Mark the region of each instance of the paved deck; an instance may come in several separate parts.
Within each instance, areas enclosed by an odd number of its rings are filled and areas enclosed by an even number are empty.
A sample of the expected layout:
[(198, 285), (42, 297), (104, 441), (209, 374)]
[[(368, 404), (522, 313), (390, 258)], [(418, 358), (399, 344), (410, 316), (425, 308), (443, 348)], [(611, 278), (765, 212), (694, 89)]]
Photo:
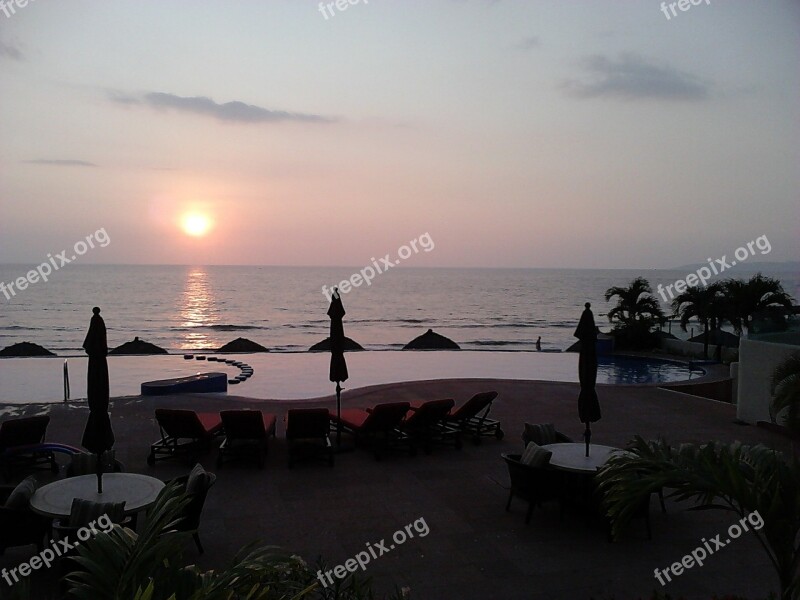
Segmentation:
[[(159, 437), (153, 416), (155, 406), (216, 410), (234, 405), (256, 407), (279, 414), (278, 433), (263, 472), (252, 466), (227, 465), (215, 471), (215, 451), (202, 462), (219, 476), (207, 500), (201, 532), (207, 554), (199, 558), (191, 547), (186, 556), (205, 567), (222, 566), (240, 547), (256, 539), (282, 546), (312, 561), (321, 554), (332, 568), (374, 543), (422, 517), (431, 530), (427, 537), (410, 540), (367, 566), (379, 591), (409, 585), (414, 600), (467, 599), (636, 599), (662, 587), (652, 575), (655, 568), (666, 568), (699, 545), (701, 539), (725, 532), (733, 516), (715, 511), (689, 513), (669, 502), (666, 516), (652, 503), (653, 541), (646, 541), (642, 524), (636, 521), (622, 541), (609, 544), (600, 525), (588, 526), (580, 516), (568, 513), (561, 524), (556, 506), (535, 512), (530, 525), (524, 525), (525, 505), (520, 501), (506, 514), (508, 475), (499, 453), (521, 451), (522, 422), (551, 422), (578, 441), (583, 428), (576, 418), (577, 384), (496, 380), (446, 380), (389, 385), (345, 392), (343, 406), (367, 406), (386, 401), (452, 397), (459, 404), (477, 391), (493, 389), (501, 393), (492, 414), (501, 420), (507, 437), (501, 442), (487, 439), (478, 448), (467, 442), (461, 451), (442, 447), (429, 456), (391, 456), (378, 463), (365, 450), (338, 455), (335, 468), (307, 464), (288, 471), (282, 419), (289, 405), (335, 406), (331, 397), (291, 403), (204, 395), (118, 399), (112, 406), (112, 421), (117, 437), (117, 455), (129, 471), (145, 473), (166, 479), (185, 473), (188, 467), (177, 461), (167, 461), (150, 468), (145, 464), (149, 443)], [(754, 427), (735, 424), (735, 407), (651, 386), (598, 386), (604, 418), (593, 427), (595, 443), (622, 447), (635, 433), (650, 438), (664, 436), (672, 442), (735, 441), (762, 443), (788, 451), (785, 439)], [(754, 538), (746, 535), (668, 584), (664, 590), (673, 597), (702, 598), (732, 594), (763, 598), (777, 583), (767, 559)], [(52, 417), (47, 439), (78, 445), (88, 410), (77, 406), (4, 407), (4, 414), (29, 414), (46, 409)], [(0, 567), (12, 567), (32, 556), (32, 548), (9, 550), (0, 560)]]

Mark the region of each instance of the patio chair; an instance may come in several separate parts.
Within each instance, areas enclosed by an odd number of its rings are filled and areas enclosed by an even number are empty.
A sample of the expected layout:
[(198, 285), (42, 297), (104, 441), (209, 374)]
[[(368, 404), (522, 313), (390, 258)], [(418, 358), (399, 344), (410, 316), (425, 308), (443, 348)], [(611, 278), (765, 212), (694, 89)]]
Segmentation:
[(329, 411), (329, 417), (334, 430), (338, 424), (345, 431), (352, 434), (357, 444), (365, 441), (371, 442), (376, 460), (380, 460), (386, 451), (402, 447), (406, 447), (412, 455), (417, 453), (408, 435), (399, 428), (410, 407), (409, 402), (396, 402), (379, 404), (370, 409), (351, 408), (342, 410), (339, 418), (334, 411)]
[(148, 465), (152, 466), (159, 460), (163, 460), (180, 455), (187, 456), (193, 461), (203, 452), (210, 449), (214, 437), (222, 433), (222, 422), (219, 415), (214, 413), (199, 413), (190, 410), (176, 409), (156, 409), (155, 414), (161, 433), (161, 439), (151, 445), (151, 450), (147, 460)]
[(178, 482), (181, 486), (182, 492), (190, 499), (187, 505), (183, 508), (180, 519), (176, 525), (176, 531), (191, 532), (199, 553), (203, 555), (204, 551), (199, 534), (199, 530), (202, 513), (208, 492), (216, 480), (216, 475), (207, 471), (198, 463), (188, 475), (180, 476), (167, 483)]
[[(97, 471), (97, 455), (91, 453), (81, 452), (70, 456), (70, 462), (67, 466), (65, 476), (70, 477), (95, 474)], [(103, 473), (117, 473), (124, 472), (124, 465), (119, 461), (115, 459), (115, 453), (113, 449), (102, 454)]]
[(217, 462), (218, 468), (228, 459), (254, 459), (262, 469), (268, 448), (268, 436), (275, 437), (277, 420), (275, 414), (263, 413), (258, 410), (229, 410), (220, 412), (225, 438), (220, 446)]
[(33, 469), (48, 468), (54, 473), (58, 473), (58, 466), (53, 451), (44, 445), (45, 434), (51, 417), (44, 415), (5, 420), (0, 427), (0, 467), (6, 480), (10, 480), (14, 471), (18, 469)]
[(522, 438), (524, 445), (527, 446), (531, 441), (540, 446), (556, 443), (571, 443), (575, 441), (568, 436), (556, 430), (552, 423), (542, 424), (535, 424), (525, 423)]
[(288, 446), (288, 465), (291, 469), (296, 459), (316, 459), (321, 458), (327, 461), (329, 466), (334, 466), (334, 450), (329, 436), (330, 424), (328, 410), (324, 408), (302, 408), (288, 410), (286, 424), (286, 435)]
[(412, 443), (422, 446), (426, 454), (430, 453), (434, 445), (452, 445), (457, 449), (461, 448), (460, 431), (446, 422), (454, 403), (452, 399), (426, 401), (418, 406), (400, 423), (400, 429), (411, 437)]
[(16, 486), (0, 486), (0, 500), (3, 504), (0, 509), (0, 555), (4, 554), (7, 548), (20, 546), (35, 545), (40, 552), (44, 547), (44, 539), (50, 524), (49, 520), (33, 512), (30, 507), (30, 500), (37, 487), (36, 479), (31, 475)]
[(500, 427), (499, 421), (488, 418), (492, 403), (499, 396), (495, 390), (476, 394), (464, 404), (449, 415), (448, 422), (462, 433), (471, 436), (476, 445), (480, 444), (482, 437), (494, 437), (499, 440), (503, 439), (504, 433)]
[(562, 480), (560, 474), (544, 465), (535, 466), (524, 464), (521, 460), (521, 454), (505, 454), (501, 455), (508, 468), (510, 480), (509, 496), (506, 505), (506, 511), (510, 510), (512, 499), (516, 496), (528, 502), (528, 507), (525, 520), (527, 525), (530, 521), (534, 508), (548, 501), (558, 501), (560, 509), (560, 516), (563, 517), (563, 499)]

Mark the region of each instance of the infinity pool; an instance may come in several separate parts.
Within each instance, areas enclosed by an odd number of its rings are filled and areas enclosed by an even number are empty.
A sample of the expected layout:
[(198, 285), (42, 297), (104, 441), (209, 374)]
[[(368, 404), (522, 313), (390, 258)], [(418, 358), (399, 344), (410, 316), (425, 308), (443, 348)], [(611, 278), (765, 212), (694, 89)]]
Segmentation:
[[(573, 353), (452, 351), (413, 352), (391, 351), (369, 351), (346, 354), (350, 378), (344, 385), (350, 389), (380, 384), (419, 380), (465, 378), (491, 378), (577, 382), (578, 355)], [(268, 399), (300, 399), (332, 395), (334, 386), (328, 379), (329, 353), (270, 353), (243, 355), (224, 355), (248, 364), (254, 368), (254, 376), (241, 384), (228, 386), (228, 394)], [(63, 402), (63, 367), (65, 358), (0, 359), (0, 403)], [(186, 360), (180, 355), (136, 357), (108, 357), (112, 397), (139, 395), (141, 382), (189, 375), (210, 371), (224, 371), (232, 377), (240, 373), (238, 368), (216, 362)], [(682, 364), (663, 360), (617, 357), (601, 357), (598, 372), (598, 384), (651, 384), (686, 380), (704, 375), (702, 370), (691, 371)], [(86, 357), (66, 358), (70, 376), (71, 399), (84, 398), (86, 393)]]

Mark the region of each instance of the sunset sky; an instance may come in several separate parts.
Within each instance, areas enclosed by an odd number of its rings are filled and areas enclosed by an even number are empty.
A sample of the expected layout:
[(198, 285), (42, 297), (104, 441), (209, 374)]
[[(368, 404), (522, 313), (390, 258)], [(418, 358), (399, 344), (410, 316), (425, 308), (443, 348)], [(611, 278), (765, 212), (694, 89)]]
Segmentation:
[(706, 261), (766, 234), (772, 245), (769, 261), (800, 258), (800, 2), (711, 0), (666, 19), (658, 1), (363, 0), (325, 19), (313, 0), (32, 0), (9, 17), (0, 12), (0, 263), (37, 263), (103, 227), (112, 242), (83, 256), (84, 263), (362, 265), (427, 232), (437, 249), (418, 258), (412, 266), (659, 268)]

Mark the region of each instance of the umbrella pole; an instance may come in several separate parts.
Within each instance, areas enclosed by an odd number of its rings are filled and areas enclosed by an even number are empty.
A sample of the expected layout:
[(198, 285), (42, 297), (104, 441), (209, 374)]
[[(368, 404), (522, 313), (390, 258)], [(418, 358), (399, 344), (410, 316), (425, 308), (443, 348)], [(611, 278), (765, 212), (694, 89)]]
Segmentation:
[(103, 468), (102, 461), (102, 455), (97, 453), (97, 463), (96, 467), (98, 488), (98, 494), (103, 494), (102, 481)]
[(590, 423), (588, 420), (586, 423), (586, 428), (584, 433), (585, 443), (585, 455), (588, 459), (589, 455), (589, 451), (591, 436), (591, 432)]
[(337, 449), (341, 447), (341, 391), (342, 389), (338, 380), (337, 382), (336, 388), (337, 402), (337, 435), (336, 439)]

